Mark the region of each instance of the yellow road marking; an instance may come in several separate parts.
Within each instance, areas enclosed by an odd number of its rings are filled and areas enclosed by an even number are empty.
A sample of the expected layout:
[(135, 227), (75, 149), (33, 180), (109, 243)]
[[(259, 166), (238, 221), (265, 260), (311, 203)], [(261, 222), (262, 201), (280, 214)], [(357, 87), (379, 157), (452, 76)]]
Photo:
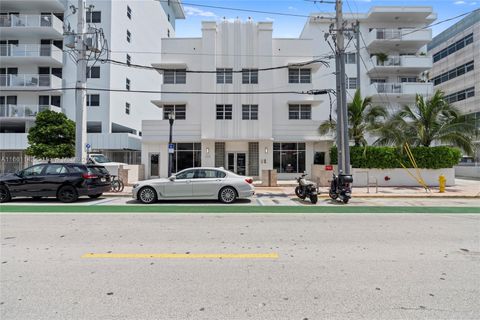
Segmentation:
[(265, 253), (243, 254), (181, 254), (171, 253), (149, 254), (136, 254), (114, 253), (88, 253), (81, 256), (81, 258), (98, 258), (121, 259), (278, 259), (279, 255), (276, 253)]

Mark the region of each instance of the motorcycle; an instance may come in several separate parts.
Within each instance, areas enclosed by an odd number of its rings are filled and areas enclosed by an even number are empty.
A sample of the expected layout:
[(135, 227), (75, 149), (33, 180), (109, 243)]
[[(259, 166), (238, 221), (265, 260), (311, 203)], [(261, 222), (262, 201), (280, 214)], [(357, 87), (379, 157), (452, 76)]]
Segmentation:
[(331, 182), (331, 186), (329, 192), (330, 198), (334, 200), (338, 198), (344, 203), (347, 204), (351, 197), (352, 192), (351, 187), (351, 183), (353, 183), (353, 179), (352, 175), (346, 175), (340, 174), (337, 176), (333, 172), (333, 178)]
[(312, 204), (316, 204), (318, 201), (318, 189), (316, 185), (312, 182), (306, 180), (305, 177), (308, 175), (305, 173), (300, 176), (300, 177), (296, 178), (296, 182), (297, 181), (299, 185), (295, 188), (295, 193), (299, 198), (303, 200), (308, 197), (310, 200)]

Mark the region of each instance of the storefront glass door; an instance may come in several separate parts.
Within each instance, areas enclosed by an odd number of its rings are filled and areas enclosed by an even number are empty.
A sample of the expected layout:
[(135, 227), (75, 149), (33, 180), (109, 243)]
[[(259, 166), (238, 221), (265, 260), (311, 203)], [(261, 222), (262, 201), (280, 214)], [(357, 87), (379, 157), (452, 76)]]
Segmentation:
[(246, 175), (247, 160), (246, 153), (242, 153), (236, 152), (238, 153), (228, 153), (227, 156), (227, 166), (228, 170), (240, 175)]

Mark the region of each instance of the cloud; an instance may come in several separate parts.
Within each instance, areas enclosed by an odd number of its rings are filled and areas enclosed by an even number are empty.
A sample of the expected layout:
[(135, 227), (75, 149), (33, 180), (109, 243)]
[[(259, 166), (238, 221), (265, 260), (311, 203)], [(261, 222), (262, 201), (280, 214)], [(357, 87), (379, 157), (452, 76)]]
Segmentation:
[(274, 19), (270, 17), (266, 17), (265, 20), (268, 21), (273, 22), (274, 20)]
[(455, 1), (454, 4), (456, 5), (465, 4), (466, 2), (461, 0), (459, 1)]
[(290, 6), (289, 5), (288, 10), (294, 11), (298, 11), (296, 10), (298, 9), (292, 6)]
[(214, 13), (210, 11), (205, 11), (201, 9), (188, 6), (184, 6), (184, 9), (187, 16), (193, 16), (212, 17), (216, 17), (218, 16)]

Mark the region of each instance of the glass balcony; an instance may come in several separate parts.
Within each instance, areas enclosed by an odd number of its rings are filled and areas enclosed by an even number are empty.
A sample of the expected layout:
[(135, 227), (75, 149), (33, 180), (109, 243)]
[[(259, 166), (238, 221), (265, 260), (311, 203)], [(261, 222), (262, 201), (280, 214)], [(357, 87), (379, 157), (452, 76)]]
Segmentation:
[(27, 60), (33, 63), (47, 63), (61, 66), (63, 54), (61, 49), (54, 46), (50, 44), (21, 44), (17, 45), (13, 44), (0, 44), (0, 58), (1, 56), (4, 63), (21, 63), (27, 61)]
[(4, 15), (0, 16), (0, 28), (3, 36), (8, 37), (21, 34), (23, 32), (27, 33), (29, 32), (33, 32), (38, 35), (55, 37), (57, 38), (63, 36), (63, 22), (52, 14), (11, 14), (9, 15)]
[(57, 89), (61, 88), (62, 84), (62, 79), (53, 75), (49, 74), (42, 75), (36, 74), (20, 74), (16, 75), (10, 74), (0, 74), (0, 87), (16, 88), (20, 90), (24, 88), (48, 88)]
[(61, 108), (57, 106), (47, 105), (0, 105), (0, 118), (33, 118), (40, 112), (45, 110), (49, 110), (57, 112), (62, 112)]

